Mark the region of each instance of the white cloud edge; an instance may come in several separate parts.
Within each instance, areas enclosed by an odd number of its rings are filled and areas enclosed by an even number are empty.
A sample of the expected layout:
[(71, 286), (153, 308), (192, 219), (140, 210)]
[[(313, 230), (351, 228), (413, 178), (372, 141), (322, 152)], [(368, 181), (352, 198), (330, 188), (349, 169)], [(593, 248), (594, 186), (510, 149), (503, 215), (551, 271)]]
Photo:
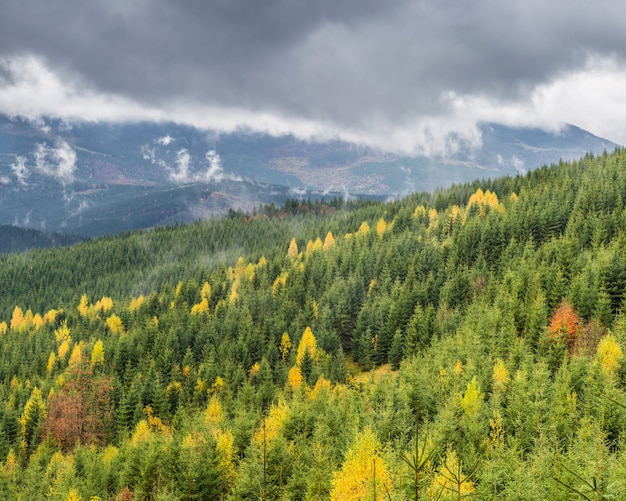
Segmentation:
[[(174, 101), (161, 108), (146, 107), (123, 96), (100, 93), (75, 75), (57, 74), (36, 56), (0, 57), (0, 71), (11, 76), (7, 79), (0, 78), (0, 111), (10, 116), (19, 116), (35, 121), (45, 116), (63, 119), (96, 122), (134, 122), (138, 121), (173, 122), (221, 132), (231, 132), (241, 128), (277, 135), (292, 134), (302, 139), (339, 139), (404, 154), (443, 155), (458, 147), (460, 142), (479, 146), (481, 138), (477, 123), (494, 122), (512, 126), (533, 126), (556, 131), (565, 123), (572, 123), (597, 135), (621, 144), (626, 144), (626, 95), (623, 91), (626, 71), (615, 59), (590, 54), (584, 67), (535, 88), (526, 101), (504, 103), (479, 95), (458, 95), (451, 91), (441, 92), (441, 102), (446, 112), (436, 116), (421, 116), (407, 122), (379, 121), (366, 129), (340, 127), (334, 124), (262, 112)], [(165, 146), (174, 140), (168, 136), (156, 140)]]

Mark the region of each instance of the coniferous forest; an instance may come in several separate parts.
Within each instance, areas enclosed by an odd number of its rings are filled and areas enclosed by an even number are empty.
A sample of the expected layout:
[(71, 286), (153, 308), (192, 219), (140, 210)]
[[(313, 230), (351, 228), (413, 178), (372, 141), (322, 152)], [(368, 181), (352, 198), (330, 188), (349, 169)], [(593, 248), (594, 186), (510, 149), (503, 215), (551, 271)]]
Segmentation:
[(5, 500), (463, 500), (605, 500), (626, 498), (626, 171), (626, 150), (537, 169), (522, 176), (476, 182), (392, 202), (290, 201), (283, 207), (262, 207), (251, 214), (233, 212), (225, 218), (95, 239), (64, 248), (0, 255), (0, 490)]

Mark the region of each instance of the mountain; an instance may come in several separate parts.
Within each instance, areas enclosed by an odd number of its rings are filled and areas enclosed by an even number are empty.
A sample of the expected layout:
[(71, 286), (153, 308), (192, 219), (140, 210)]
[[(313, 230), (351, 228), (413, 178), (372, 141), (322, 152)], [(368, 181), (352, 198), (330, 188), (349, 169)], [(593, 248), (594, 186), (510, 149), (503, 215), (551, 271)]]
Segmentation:
[(611, 154), (537, 169), (524, 175), (475, 182), (386, 202), (338, 201), (334, 211), (296, 211), (273, 215), (267, 207), (254, 218), (235, 213), (228, 217), (95, 238), (75, 246), (0, 256), (0, 490), (6, 500), (64, 500), (375, 500), (623, 500), (626, 486), (626, 308), (626, 148)]
[(171, 123), (76, 123), (47, 119), (36, 122), (0, 117), (0, 223), (93, 236), (226, 214), (230, 208), (250, 211), (262, 204), (283, 204), (287, 198), (314, 198), (356, 195), (379, 197), (393, 197), (417, 191), (428, 191), (458, 183), (522, 172), (542, 165), (581, 157), (587, 152), (598, 153), (616, 148), (615, 144), (570, 125), (557, 132), (482, 123), (480, 127), (482, 142), (472, 147), (459, 140), (460, 147), (446, 157), (402, 156), (340, 141), (315, 142), (302, 140), (292, 136), (274, 136), (246, 131), (224, 134)]
[(12, 253), (24, 251), (32, 248), (55, 247), (71, 245), (83, 241), (82, 237), (63, 234), (43, 232), (37, 230), (18, 227), (11, 225), (0, 225), (0, 253)]

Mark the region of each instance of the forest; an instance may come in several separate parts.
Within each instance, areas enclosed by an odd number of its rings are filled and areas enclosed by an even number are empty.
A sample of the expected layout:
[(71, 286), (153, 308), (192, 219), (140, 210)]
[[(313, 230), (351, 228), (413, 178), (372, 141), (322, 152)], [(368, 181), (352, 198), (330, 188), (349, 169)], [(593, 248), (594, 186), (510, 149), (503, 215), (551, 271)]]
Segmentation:
[(250, 214), (231, 212), (228, 217), (98, 238), (66, 247), (0, 255), (0, 492), (6, 500), (411, 500), (609, 500), (626, 498), (626, 149), (543, 167), (515, 177), (478, 181), (385, 203), (372, 201), (288, 201), (284, 207), (262, 206)]

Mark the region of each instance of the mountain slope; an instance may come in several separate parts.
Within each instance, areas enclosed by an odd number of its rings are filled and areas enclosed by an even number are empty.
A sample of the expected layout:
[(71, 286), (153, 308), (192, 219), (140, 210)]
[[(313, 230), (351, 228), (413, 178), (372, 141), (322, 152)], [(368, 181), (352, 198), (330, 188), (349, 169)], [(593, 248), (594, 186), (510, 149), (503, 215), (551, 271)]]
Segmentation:
[[(519, 501), (523, 492), (529, 499), (562, 500), (579, 491), (588, 499), (624, 498), (626, 405), (626, 211), (626, 150), (613, 154), (536, 169), (526, 175), (461, 185), (433, 194), (417, 194), (389, 203), (337, 201), (334, 210), (313, 204), (278, 214), (268, 211), (251, 218), (240, 215), (95, 239), (72, 247), (0, 256), (0, 460), (0, 488), (7, 499), (44, 499), (52, 493), (60, 499), (327, 499), (377, 498), (455, 499), (465, 497)], [(415, 461), (428, 460), (415, 476)]]
[(338, 141), (321, 142), (303, 141), (291, 136), (276, 137), (243, 131), (221, 134), (176, 124), (136, 123), (130, 124), (74, 123), (46, 120), (36, 123), (2, 117), (0, 121), (0, 223), (41, 229), (97, 235), (176, 222), (189, 221), (212, 214), (223, 215), (230, 209), (251, 210), (262, 203), (283, 204), (287, 197), (307, 197), (362, 195), (386, 197), (431, 190), (452, 184), (525, 171), (542, 165), (580, 157), (587, 152), (600, 153), (614, 149), (615, 145), (575, 127), (566, 125), (560, 132), (548, 132), (537, 129), (516, 129), (493, 124), (481, 124), (482, 144), (472, 147), (464, 143), (448, 156), (434, 158), (401, 156)]

